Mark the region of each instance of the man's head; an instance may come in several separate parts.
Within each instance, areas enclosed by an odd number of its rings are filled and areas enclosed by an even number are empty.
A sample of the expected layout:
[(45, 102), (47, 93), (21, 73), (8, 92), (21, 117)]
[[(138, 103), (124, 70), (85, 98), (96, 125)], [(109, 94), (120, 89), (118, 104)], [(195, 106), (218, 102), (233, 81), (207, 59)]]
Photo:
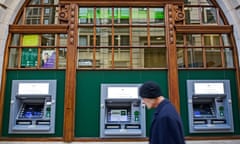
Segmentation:
[(155, 108), (156, 108), (159, 103), (160, 103), (162, 94), (160, 87), (156, 82), (150, 81), (148, 81), (144, 83), (139, 89), (139, 95), (143, 100), (143, 101), (146, 105), (148, 109)]

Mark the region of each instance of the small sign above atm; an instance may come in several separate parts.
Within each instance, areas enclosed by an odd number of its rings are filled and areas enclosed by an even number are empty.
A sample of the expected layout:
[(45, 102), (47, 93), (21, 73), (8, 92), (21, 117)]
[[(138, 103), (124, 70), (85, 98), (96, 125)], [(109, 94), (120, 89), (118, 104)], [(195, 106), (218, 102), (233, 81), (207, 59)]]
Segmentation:
[(19, 95), (30, 94), (49, 94), (49, 83), (19, 83), (18, 88), (18, 93)]
[(198, 82), (194, 83), (194, 88), (195, 94), (224, 94), (224, 83), (196, 83)]

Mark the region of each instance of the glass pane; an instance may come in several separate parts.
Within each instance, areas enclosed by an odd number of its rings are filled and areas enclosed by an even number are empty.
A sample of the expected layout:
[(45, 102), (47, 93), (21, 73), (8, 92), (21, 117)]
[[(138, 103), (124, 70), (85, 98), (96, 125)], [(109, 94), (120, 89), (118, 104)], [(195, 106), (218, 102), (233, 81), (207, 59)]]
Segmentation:
[(150, 45), (154, 46), (155, 45), (165, 45), (165, 29), (163, 28), (150, 28)]
[(182, 48), (178, 48), (177, 51), (177, 61), (178, 67), (183, 67), (181, 68), (185, 67), (185, 62), (184, 64), (185, 59), (184, 54), (184, 49)]
[(125, 48), (115, 48), (114, 51), (114, 67), (117, 68), (126, 68), (130, 67), (130, 50)]
[(213, 5), (210, 0), (199, 0), (201, 6), (202, 5)]
[(43, 8), (37, 7), (27, 7), (26, 9), (26, 13), (25, 24), (41, 24), (41, 9)]
[(207, 46), (220, 46), (220, 36), (217, 34), (210, 34), (212, 35), (205, 34), (204, 37), (204, 45)]
[(200, 8), (188, 7), (186, 7), (185, 10), (185, 23), (188, 24), (200, 24)]
[(117, 24), (129, 24), (129, 16), (130, 18), (129, 12), (129, 8), (114, 8), (114, 23)]
[(93, 24), (94, 20), (94, 9), (92, 8), (79, 8), (79, 23), (82, 24)]
[(17, 68), (18, 62), (18, 54), (19, 52), (17, 48), (10, 48), (9, 53), (8, 68)]
[(38, 61), (38, 49), (36, 48), (24, 48), (22, 49), (21, 58), (21, 68), (26, 68), (37, 67)]
[(96, 8), (96, 24), (111, 24), (112, 22), (112, 8)]
[(184, 4), (193, 5), (212, 5), (211, 1), (209, 0), (184, 0)]
[(58, 51), (58, 68), (66, 68), (66, 63), (67, 49), (65, 48), (59, 48)]
[(41, 0), (31, 0), (29, 4), (31, 5), (35, 5), (33, 4), (37, 5), (41, 4)]
[(188, 67), (203, 67), (203, 53), (202, 48), (188, 48), (187, 54), (188, 56)]
[(186, 38), (187, 38), (186, 44), (189, 46), (201, 46), (202, 45), (201, 42), (201, 35), (199, 34), (187, 34)]
[(222, 34), (222, 39), (224, 47), (225, 46), (232, 46), (229, 36), (226, 34)]
[(144, 68), (144, 49), (138, 48), (132, 48), (132, 67), (135, 68)]
[[(128, 46), (130, 45), (129, 42), (130, 41), (129, 36), (129, 28), (123, 28), (115, 27), (114, 30), (114, 46)], [(111, 42), (110, 45), (108, 46), (111, 46)]]
[(183, 34), (176, 34), (176, 45), (179, 46), (183, 46), (184, 44), (184, 39)]
[(12, 35), (11, 46), (19, 46), (20, 44), (20, 34), (14, 34)]
[(206, 66), (209, 67), (222, 67), (222, 63), (221, 58), (222, 60), (221, 56), (221, 52), (219, 48), (207, 48), (206, 51)]
[(41, 49), (41, 68), (55, 68), (56, 66), (56, 50), (54, 48), (50, 48), (48, 49)]
[(78, 46), (90, 46), (91, 43), (93, 45), (94, 42), (92, 41), (94, 40), (93, 37), (93, 28), (79, 28), (79, 32), (78, 36), (79, 34)]
[(42, 37), (41, 45), (44, 46), (55, 46), (55, 34), (43, 34)]
[(233, 52), (232, 49), (228, 48), (225, 48), (224, 50), (225, 62), (225, 66), (228, 68), (234, 68), (233, 56)]
[(112, 66), (112, 49), (104, 48), (99, 48), (101, 49), (96, 49), (96, 66), (100, 68), (111, 68)]
[(150, 24), (164, 24), (164, 19), (165, 21), (164, 16), (164, 9), (162, 8), (149, 8), (150, 14), (149, 13), (150, 19)]
[(39, 44), (39, 35), (35, 34), (31, 34), (33, 35), (23, 35), (22, 45), (25, 46), (38, 46)]
[(46, 4), (58, 4), (58, 0), (43, 0), (43, 3)]
[(201, 8), (203, 9), (202, 12), (202, 20), (204, 24), (217, 24), (217, 13), (216, 8)]
[(144, 68), (163, 68), (167, 66), (166, 55), (166, 48), (145, 48), (144, 51)]
[(49, 7), (45, 7), (44, 10), (43, 24), (56, 24), (57, 22), (57, 20), (55, 20), (55, 8)]
[(78, 68), (83, 68), (92, 67), (93, 65), (93, 49), (87, 48), (80, 48), (82, 49), (78, 49), (78, 56), (77, 54), (78, 60)]
[(59, 35), (60, 39), (59, 42), (59, 46), (67, 46), (67, 34), (61, 34)]
[(146, 46), (148, 45), (147, 36), (147, 28), (138, 27), (138, 28), (133, 27), (132, 30), (132, 45), (135, 46)]
[(147, 11), (148, 13), (147, 8), (132, 8), (132, 24), (147, 24), (147, 16), (148, 14), (147, 15)]
[[(96, 30), (96, 34), (98, 38), (99, 36), (99, 43), (100, 45), (99, 46), (108, 46), (109, 44), (109, 36), (113, 35), (112, 34), (112, 29), (109, 27), (97, 27)], [(98, 46), (98, 42), (97, 45)]]

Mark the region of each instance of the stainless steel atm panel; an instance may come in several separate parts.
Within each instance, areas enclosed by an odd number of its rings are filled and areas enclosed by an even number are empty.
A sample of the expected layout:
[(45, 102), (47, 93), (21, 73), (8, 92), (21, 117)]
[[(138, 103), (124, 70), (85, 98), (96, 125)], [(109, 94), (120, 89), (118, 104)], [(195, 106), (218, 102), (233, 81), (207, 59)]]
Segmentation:
[(30, 134), (48, 134), (55, 133), (55, 116), (56, 94), (56, 80), (12, 80), (12, 89), (10, 107), (9, 131), (9, 133)]
[(138, 95), (138, 89), (141, 84), (101, 84), (101, 100), (100, 123), (100, 138), (129, 138), (144, 137), (146, 136), (145, 115), (145, 106), (142, 102)]
[(207, 133), (211, 132), (213, 133), (230, 132), (234, 132), (233, 120), (232, 115), (232, 104), (229, 80), (187, 80), (188, 101), (189, 119), (189, 123), (190, 133)]

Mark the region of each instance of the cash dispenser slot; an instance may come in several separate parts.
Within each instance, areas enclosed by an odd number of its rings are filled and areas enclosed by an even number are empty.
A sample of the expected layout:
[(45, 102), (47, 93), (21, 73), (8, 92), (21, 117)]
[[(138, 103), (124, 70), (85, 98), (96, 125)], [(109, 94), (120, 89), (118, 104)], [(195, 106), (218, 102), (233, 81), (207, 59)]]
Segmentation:
[(218, 119), (214, 119), (216, 120), (211, 120), (211, 124), (226, 124), (226, 120), (224, 119), (225, 120)]
[(125, 127), (125, 129), (141, 129), (141, 125), (137, 124), (126, 124)]
[(121, 125), (119, 124), (105, 124), (105, 128), (108, 129), (120, 129), (121, 127)]

